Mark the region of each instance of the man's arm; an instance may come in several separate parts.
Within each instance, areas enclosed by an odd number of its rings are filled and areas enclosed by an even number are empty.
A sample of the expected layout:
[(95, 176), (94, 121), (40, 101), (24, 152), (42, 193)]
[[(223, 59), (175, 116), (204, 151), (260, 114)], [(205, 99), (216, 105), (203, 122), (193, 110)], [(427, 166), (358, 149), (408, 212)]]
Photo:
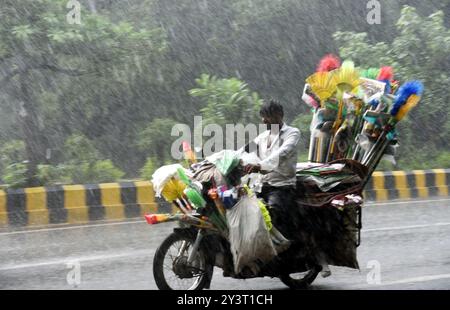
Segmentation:
[(275, 169), (279, 166), (279, 162), (291, 154), (297, 148), (300, 138), (300, 131), (297, 129), (295, 129), (287, 136), (284, 142), (278, 150), (273, 153), (268, 157), (260, 162), (261, 170), (269, 172)]

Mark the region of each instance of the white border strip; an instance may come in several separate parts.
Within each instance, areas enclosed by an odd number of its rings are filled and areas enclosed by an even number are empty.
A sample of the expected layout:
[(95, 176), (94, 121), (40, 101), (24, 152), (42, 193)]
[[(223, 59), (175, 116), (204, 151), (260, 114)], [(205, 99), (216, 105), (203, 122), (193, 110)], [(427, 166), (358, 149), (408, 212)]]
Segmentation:
[(368, 206), (379, 206), (390, 205), (409, 204), (420, 204), (424, 203), (443, 202), (450, 201), (450, 199), (445, 199), (444, 197), (444, 199), (424, 200), (415, 200), (411, 201), (405, 200), (393, 202), (369, 202), (364, 205)]
[(380, 288), (386, 286), (396, 285), (403, 284), (410, 284), (424, 282), (446, 279), (450, 279), (450, 274), (441, 274), (439, 275), (434, 275), (409, 278), (399, 280), (384, 282), (379, 283), (381, 284), (365, 285), (362, 287), (356, 286), (351, 287), (355, 289), (362, 288)]
[(113, 226), (120, 225), (126, 225), (133, 224), (146, 223), (146, 221), (144, 220), (135, 220), (137, 221), (117, 222), (110, 223), (96, 224), (83, 225), (64, 227), (51, 228), (28, 230), (23, 230), (10, 232), (0, 233), (0, 236), (11, 235), (19, 234), (34, 233), (44, 232), (55, 231), (69, 230), (76, 229), (81, 229), (95, 227)]
[(367, 232), (384, 231), (403, 230), (411, 229), (424, 228), (437, 227), (446, 226), (450, 226), (450, 223), (434, 223), (436, 224), (417, 225), (406, 226), (390, 227), (378, 228), (370, 229), (366, 229), (360, 230), (363, 232)]
[(1, 266), (0, 271), (16, 270), (18, 269), (43, 267), (55, 265), (65, 265), (71, 262), (83, 262), (120, 259), (128, 257), (144, 257), (148, 256), (151, 257), (154, 253), (155, 249), (151, 249), (147, 250), (140, 250), (121, 253), (97, 255), (86, 256), (76, 257), (69, 257), (65, 259), (53, 259), (49, 261), (44, 262), (30, 263), (26, 263), (22, 264)]

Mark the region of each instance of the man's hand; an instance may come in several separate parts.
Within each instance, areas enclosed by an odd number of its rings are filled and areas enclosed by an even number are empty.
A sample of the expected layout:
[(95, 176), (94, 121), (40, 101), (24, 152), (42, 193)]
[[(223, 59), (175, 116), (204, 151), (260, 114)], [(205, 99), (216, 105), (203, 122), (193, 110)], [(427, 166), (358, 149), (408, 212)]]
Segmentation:
[(246, 165), (244, 168), (245, 173), (248, 174), (255, 173), (259, 173), (261, 171), (261, 167), (258, 163), (257, 165)]

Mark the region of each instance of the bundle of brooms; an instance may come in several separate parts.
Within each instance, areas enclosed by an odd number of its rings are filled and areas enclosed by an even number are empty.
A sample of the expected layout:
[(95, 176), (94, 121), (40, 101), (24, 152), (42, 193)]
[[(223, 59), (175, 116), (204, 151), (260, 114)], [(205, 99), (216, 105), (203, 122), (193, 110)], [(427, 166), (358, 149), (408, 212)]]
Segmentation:
[(321, 60), (316, 73), (307, 78), (303, 99), (313, 110), (314, 117), (311, 126), (311, 138), (309, 152), (309, 162), (318, 163), (326, 163), (340, 159), (353, 159), (368, 167), (370, 175), (374, 171), (388, 149), (397, 140), (396, 126), (420, 100), (423, 92), (423, 84), (418, 81), (409, 81), (397, 90), (399, 83), (394, 80), (394, 73), (392, 67), (357, 69), (352, 61), (344, 61), (342, 65), (337, 57), (332, 55), (328, 55)]

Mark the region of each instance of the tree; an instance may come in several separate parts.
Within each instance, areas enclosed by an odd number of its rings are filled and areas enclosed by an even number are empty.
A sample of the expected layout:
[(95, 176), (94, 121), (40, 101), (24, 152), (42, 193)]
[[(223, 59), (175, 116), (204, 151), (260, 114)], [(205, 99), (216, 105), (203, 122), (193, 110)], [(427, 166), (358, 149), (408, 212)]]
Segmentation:
[(178, 123), (174, 120), (170, 119), (159, 119), (159, 118), (152, 121), (146, 128), (139, 132), (136, 144), (140, 151), (144, 153), (148, 157), (153, 158), (152, 162), (157, 164), (162, 165), (171, 159), (171, 147), (173, 142), (176, 138), (171, 136), (172, 128)]
[(311, 123), (313, 117), (312, 113), (306, 113), (300, 115), (293, 121), (292, 126), (293, 126), (299, 129), (301, 133), (300, 148), (300, 154), (304, 157), (309, 158), (308, 157), (307, 153), (309, 149), (310, 137), (311, 133), (310, 129)]
[[(59, 181), (63, 175), (69, 176), (65, 178), (70, 180), (74, 183), (112, 182), (116, 181), (125, 175), (124, 173), (113, 164), (111, 160), (104, 158), (96, 148), (93, 142), (81, 134), (74, 134), (67, 138), (64, 147), (65, 161), (65, 165), (60, 165), (56, 168), (61, 171), (58, 175), (54, 169), (49, 170), (54, 174), (46, 174), (50, 176), (54, 175)], [(47, 181), (56, 181), (51, 179), (50, 179)]]
[(23, 141), (19, 140), (11, 140), (2, 145), (0, 149), (0, 183), (4, 182), (11, 186), (16, 187), (20, 187), (24, 185), (26, 181), (26, 158), (25, 145)]
[(247, 84), (237, 78), (223, 79), (219, 79), (214, 76), (210, 76), (206, 74), (202, 74), (200, 78), (195, 80), (199, 87), (188, 91), (191, 96), (200, 98), (206, 106), (201, 110), (204, 124), (217, 124), (224, 127), (227, 124), (235, 124), (239, 123), (245, 125), (249, 123), (259, 124), (259, 109), (262, 104), (262, 101), (257, 93), (250, 90)]
[(11, 140), (1, 146), (0, 151), (0, 171), (1, 171), (11, 164), (23, 162), (26, 160), (25, 145), (23, 141), (19, 140)]
[[(210, 76), (233, 77), (248, 84), (247, 88), (258, 93), (260, 98), (276, 98), (284, 104), (287, 122), (293, 121), (298, 114), (310, 112), (300, 99), (305, 78), (313, 72), (317, 62), (325, 54), (347, 47), (353, 48), (352, 57), (365, 66), (377, 61), (388, 62), (397, 57), (390, 56), (394, 39), (403, 35), (395, 26), (403, 4), (416, 6), (419, 18), (442, 9), (445, 28), (449, 26), (450, 0), (403, 0), (382, 2), (382, 25), (368, 25), (366, 1), (338, 0), (321, 1), (313, 0), (182, 0), (89, 0), (81, 1), (81, 25), (67, 23), (67, 0), (2, 0), (0, 8), (0, 143), (18, 140), (25, 141), (28, 183), (40, 184), (46, 179), (53, 179), (53, 170), (38, 167), (57, 167), (65, 164), (64, 143), (72, 134), (81, 134), (92, 142), (102, 158), (108, 158), (131, 178), (137, 177), (148, 156), (159, 156), (147, 151), (159, 149), (162, 142), (148, 146), (146, 151), (137, 147), (140, 133), (155, 119), (172, 119), (187, 124), (208, 105), (206, 97), (191, 97), (187, 91), (197, 87), (195, 78), (204, 73)], [(446, 116), (439, 103), (432, 110), (419, 107), (409, 118), (420, 117), (427, 124), (435, 118), (442, 118), (436, 124), (441, 125)], [(446, 120), (442, 130), (432, 130), (434, 135), (442, 133), (441, 145), (436, 141), (429, 147), (437, 153), (448, 145), (450, 125)], [(333, 41), (333, 33), (351, 31), (366, 33), (363, 38), (352, 37), (349, 44), (344, 40)], [(429, 54), (430, 60), (423, 61), (417, 47), (412, 45), (414, 57), (423, 63), (444, 68), (444, 64), (433, 63), (435, 49)], [(245, 121), (238, 116), (217, 119), (211, 106), (205, 116), (212, 116), (212, 122)], [(414, 145), (416, 139), (401, 127), (403, 145)], [(430, 39), (433, 33), (442, 41), (442, 27), (428, 27)], [(435, 87), (443, 92), (446, 88), (439, 77)], [(403, 21), (417, 27), (413, 14)], [(428, 131), (423, 129), (419, 134), (424, 141)], [(408, 75), (420, 78), (410, 67)], [(415, 122), (399, 124), (409, 129)], [(436, 71), (426, 68), (424, 72), (429, 76)], [(157, 131), (170, 139), (167, 132)], [(436, 93), (434, 99), (444, 97)], [(445, 45), (441, 52), (449, 49)]]
[(153, 158), (149, 157), (146, 162), (144, 166), (141, 168), (140, 173), (140, 177), (143, 179), (147, 180), (151, 180), (153, 174), (156, 170), (157, 168), (155, 164), (155, 162), (158, 162)]
[[(100, 77), (120, 72), (123, 66), (139, 55), (161, 49), (163, 37), (158, 29), (135, 29), (130, 23), (124, 22), (116, 24), (103, 16), (82, 11), (82, 24), (71, 25), (66, 19), (67, 11), (65, 0), (5, 0), (0, 9), (2, 20), (0, 24), (0, 32), (2, 39), (0, 43), (0, 85), (13, 100), (19, 112), (17, 116), (22, 128), (22, 133), (26, 146), (28, 162), (27, 182), (29, 186), (38, 185), (36, 174), (38, 164), (48, 162), (47, 150), (49, 145), (42, 119), (39, 112), (38, 101), (42, 88), (53, 89), (64, 84), (65, 80), (55, 82), (58, 74), (76, 78), (81, 77), (87, 82)], [(96, 104), (101, 104), (101, 98), (97, 93)]]
[(75, 165), (83, 163), (89, 163), (94, 162), (97, 160), (102, 159), (100, 153), (96, 148), (93, 142), (83, 135), (78, 133), (79, 134), (74, 134), (68, 137), (64, 145), (64, 154), (66, 163)]

